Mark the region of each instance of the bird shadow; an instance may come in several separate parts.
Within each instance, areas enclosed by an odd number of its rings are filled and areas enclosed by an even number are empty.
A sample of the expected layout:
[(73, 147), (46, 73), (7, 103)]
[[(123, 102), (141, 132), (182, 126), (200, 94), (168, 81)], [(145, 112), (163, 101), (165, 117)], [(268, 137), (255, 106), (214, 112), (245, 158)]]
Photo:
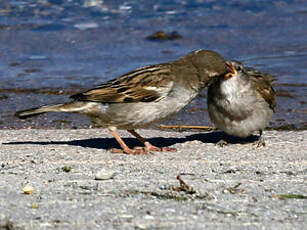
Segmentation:
[[(89, 148), (103, 149), (107, 150), (113, 148), (118, 148), (120, 147), (115, 138), (91, 138), (87, 139), (84, 139), (68, 141), (24, 141), (1, 143), (4, 145), (19, 145), (23, 144), (46, 145), (66, 145), (79, 146)], [(155, 137), (147, 139), (150, 143), (158, 147), (167, 147), (179, 143), (183, 143), (191, 141), (199, 141), (205, 143), (216, 143), (225, 137), (223, 132), (212, 132), (210, 133), (199, 133), (193, 134), (183, 137)], [(259, 139), (254, 134), (249, 137), (244, 139), (230, 136), (226, 136), (226, 139), (228, 143), (233, 144), (246, 144), (251, 143)], [(123, 138), (124, 142), (131, 148), (143, 145), (135, 138)]]

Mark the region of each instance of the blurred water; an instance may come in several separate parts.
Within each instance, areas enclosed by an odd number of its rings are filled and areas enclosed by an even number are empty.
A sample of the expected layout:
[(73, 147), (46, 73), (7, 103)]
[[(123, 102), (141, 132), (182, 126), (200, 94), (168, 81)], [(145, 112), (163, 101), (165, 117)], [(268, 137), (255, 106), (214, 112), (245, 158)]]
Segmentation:
[[(0, 101), (1, 108), (0, 127), (17, 127), (16, 121), (11, 117), (14, 110), (34, 106), (38, 95), (28, 93), (9, 93), (8, 89), (38, 89), (59, 90), (64, 92), (75, 92), (95, 85), (141, 66), (173, 60), (195, 49), (211, 49), (220, 53), (228, 59), (237, 59), (262, 71), (271, 73), (278, 77), (275, 88), (279, 91), (277, 114), (274, 119), (275, 124), (293, 124), (306, 127), (306, 103), (307, 93), (306, 89), (307, 55), (307, 2), (303, 0), (271, 1), (265, 0), (222, 0), (218, 1), (208, 0), (186, 1), (182, 0), (168, 1), (163, 0), (151, 1), (140, 0), (128, 1), (117, 0), (113, 1), (93, 0), (30, 0), (25, 1), (0, 1), (0, 94), (10, 95), (8, 99)], [(159, 30), (168, 32), (177, 31), (183, 39), (159, 42), (150, 41), (145, 38)], [(203, 123), (203, 113), (182, 113), (170, 122)], [(49, 103), (64, 99), (62, 95), (52, 97), (41, 93), (39, 102)], [(205, 99), (197, 99), (189, 107), (205, 109)], [(24, 102), (23, 95), (35, 99)], [(205, 122), (209, 122), (206, 116)]]

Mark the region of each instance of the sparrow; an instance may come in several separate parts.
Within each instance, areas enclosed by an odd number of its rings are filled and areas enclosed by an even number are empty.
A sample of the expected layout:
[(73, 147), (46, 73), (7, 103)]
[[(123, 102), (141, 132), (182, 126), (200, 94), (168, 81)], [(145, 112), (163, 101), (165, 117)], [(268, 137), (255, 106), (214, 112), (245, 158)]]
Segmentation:
[[(275, 92), (272, 87), (272, 83), (274, 79), (271, 75), (262, 73), (250, 67), (244, 68), (241, 62), (231, 61), (226, 63), (230, 71), (230, 72), (217, 77), (213, 83), (208, 87), (208, 99), (207, 101), (209, 116), (214, 125), (219, 129), (230, 135), (243, 138), (247, 137), (255, 131), (259, 131), (260, 136), (256, 143), (258, 147), (266, 145), (263, 136), (263, 129), (267, 127), (274, 113), (275, 104)], [(223, 139), (217, 144), (221, 146), (227, 143)]]
[[(121, 149), (112, 149), (112, 152), (122, 152), (128, 154), (146, 154), (152, 151), (174, 151), (175, 149), (166, 147), (160, 148), (153, 145), (146, 140), (134, 130), (138, 128), (144, 128), (169, 117), (177, 113), (184, 107), (205, 87), (217, 76), (228, 73), (229, 69), (226, 64), (224, 58), (214, 51), (206, 50), (199, 50), (190, 53), (176, 60), (171, 62), (147, 66), (135, 70), (123, 75), (116, 79), (108, 81), (92, 89), (71, 96), (72, 101), (63, 104), (47, 105), (40, 107), (16, 112), (15, 116), (19, 118), (25, 118), (48, 112), (62, 112), (79, 113), (88, 116), (97, 124), (109, 129), (121, 147)], [(126, 130), (144, 144), (145, 148), (129, 148), (119, 135), (116, 129), (122, 129)]]

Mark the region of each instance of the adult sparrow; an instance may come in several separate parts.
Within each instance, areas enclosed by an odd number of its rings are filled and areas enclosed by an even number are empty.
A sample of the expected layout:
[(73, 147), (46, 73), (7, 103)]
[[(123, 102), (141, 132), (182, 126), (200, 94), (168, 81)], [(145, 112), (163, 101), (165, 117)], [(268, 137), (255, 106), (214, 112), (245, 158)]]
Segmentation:
[[(86, 115), (102, 126), (108, 128), (122, 148), (121, 152), (128, 154), (145, 154), (151, 151), (169, 151), (174, 150), (169, 148), (159, 148), (151, 144), (138, 134), (135, 129), (149, 126), (166, 118), (178, 112), (192, 100), (198, 94), (201, 89), (209, 84), (212, 79), (219, 75), (228, 73), (229, 69), (224, 60), (219, 54), (213, 51), (205, 50), (199, 50), (190, 53), (179, 59), (171, 62), (143, 67), (123, 75), (116, 79), (108, 81), (90, 90), (70, 96), (73, 101), (63, 104), (49, 105), (17, 112), (15, 115), (20, 118), (24, 118), (48, 112), (67, 112), (78, 113)], [(145, 145), (145, 148), (138, 148), (132, 149), (128, 147), (118, 134), (117, 129), (124, 129), (128, 131)], [(113, 150), (113, 152), (118, 152), (118, 150)]]
[[(250, 135), (255, 131), (259, 131), (260, 136), (257, 142), (256, 142), (258, 146), (266, 146), (262, 134), (263, 130), (269, 123), (273, 115), (275, 106), (275, 93), (272, 85), (273, 77), (267, 74), (264, 74), (252, 68), (244, 68), (240, 62), (234, 61), (226, 62), (230, 72), (217, 77), (213, 83), (208, 87), (208, 100), (207, 100), (210, 119), (216, 126), (218, 128), (230, 135), (244, 138)], [(223, 139), (218, 143), (219, 145), (228, 144)]]

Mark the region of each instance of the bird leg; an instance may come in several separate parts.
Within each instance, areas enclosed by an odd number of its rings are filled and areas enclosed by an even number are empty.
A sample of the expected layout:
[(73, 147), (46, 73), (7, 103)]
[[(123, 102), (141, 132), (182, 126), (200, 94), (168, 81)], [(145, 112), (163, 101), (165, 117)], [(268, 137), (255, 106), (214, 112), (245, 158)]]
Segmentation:
[(259, 130), (259, 138), (254, 144), (258, 146), (256, 147), (262, 147), (266, 146), (266, 144), (264, 140), (264, 138), (262, 134), (263, 134), (263, 130)]
[(223, 147), (229, 144), (228, 143), (226, 140), (226, 136), (224, 132), (223, 133), (223, 134), (221, 138), (216, 144), (216, 145), (220, 147)]
[(111, 152), (116, 153), (123, 153), (135, 155), (144, 154), (148, 154), (148, 151), (146, 151), (143, 149), (133, 149), (129, 148), (119, 135), (117, 131), (116, 127), (109, 127), (109, 130), (114, 137), (120, 145), (122, 149), (118, 149), (114, 148), (111, 149)]
[(162, 151), (175, 152), (176, 150), (175, 148), (165, 147), (157, 147), (153, 145), (149, 142), (147, 141), (134, 130), (126, 130), (129, 132), (134, 136), (141, 142), (145, 145), (145, 150), (150, 151)]

